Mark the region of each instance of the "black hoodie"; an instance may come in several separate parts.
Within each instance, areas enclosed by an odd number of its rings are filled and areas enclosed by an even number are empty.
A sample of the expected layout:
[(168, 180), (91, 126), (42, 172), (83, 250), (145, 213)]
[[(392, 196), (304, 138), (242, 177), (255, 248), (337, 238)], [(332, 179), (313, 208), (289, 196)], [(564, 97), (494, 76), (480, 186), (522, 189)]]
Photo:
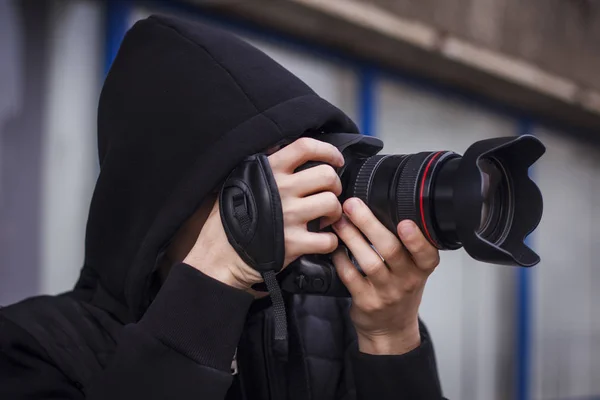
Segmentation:
[[(92, 200), (87, 228), (84, 268), (75, 290), (59, 296), (40, 296), (0, 310), (0, 399), (71, 399), (218, 399), (231, 398), (264, 399), (441, 398), (431, 343), (425, 330), (421, 347), (403, 356), (370, 356), (358, 353), (348, 317), (346, 300), (294, 297), (285, 299), (290, 309), (290, 362), (279, 365), (272, 356), (266, 331), (271, 319), (268, 301), (252, 303), (252, 296), (211, 279), (185, 264), (175, 265), (161, 288), (155, 272), (162, 253), (179, 227), (243, 158), (308, 131), (357, 132), (353, 122), (280, 65), (258, 50), (231, 35), (196, 24), (165, 17), (151, 17), (136, 24), (126, 36), (103, 87), (99, 105), (98, 130), (100, 173)], [(240, 372), (234, 379), (229, 369), (237, 346)], [(304, 317), (315, 316), (327, 322), (324, 327)], [(310, 357), (330, 361), (316, 362)]]

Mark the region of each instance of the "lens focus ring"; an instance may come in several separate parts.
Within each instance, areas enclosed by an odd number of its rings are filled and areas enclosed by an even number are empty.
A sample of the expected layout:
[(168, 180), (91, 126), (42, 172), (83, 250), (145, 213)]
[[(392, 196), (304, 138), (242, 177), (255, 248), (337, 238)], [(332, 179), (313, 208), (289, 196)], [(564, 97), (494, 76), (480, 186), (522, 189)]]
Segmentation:
[[(396, 197), (396, 209), (398, 221), (408, 219), (412, 220), (419, 226), (422, 231), (428, 231), (427, 227), (423, 226), (424, 222), (420, 215), (419, 208), (421, 183), (419, 181), (428, 161), (437, 153), (425, 152), (411, 155), (402, 172), (397, 186)], [(439, 247), (438, 241), (433, 232), (430, 232), (429, 237), (435, 245)]]
[(410, 155), (400, 175), (396, 190), (396, 203), (397, 221), (408, 219), (418, 222), (416, 206), (416, 192), (418, 188), (418, 179), (421, 168), (428, 153), (421, 153)]
[(369, 193), (374, 173), (380, 163), (383, 159), (387, 157), (386, 155), (377, 155), (369, 158), (362, 164), (356, 177), (352, 193), (354, 197), (360, 198), (365, 204), (369, 204)]

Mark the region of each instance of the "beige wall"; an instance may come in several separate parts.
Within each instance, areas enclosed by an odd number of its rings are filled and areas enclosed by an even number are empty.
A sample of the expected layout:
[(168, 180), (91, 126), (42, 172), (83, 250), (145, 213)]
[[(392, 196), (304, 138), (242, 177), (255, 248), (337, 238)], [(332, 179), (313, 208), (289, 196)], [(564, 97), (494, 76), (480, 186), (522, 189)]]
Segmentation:
[(552, 72), (600, 89), (600, 2), (593, 0), (431, 0), (424, 1), (403, 0), (358, 0), (364, 3), (376, 4), (396, 14), (429, 23), (452, 34), (497, 51), (521, 58)]
[(570, 134), (595, 136), (600, 126), (600, 51), (600, 2), (592, 0), (330, 0), (268, 0), (209, 2), (201, 0), (181, 0), (192, 3), (208, 11), (233, 16), (329, 46), (406, 74), (415, 75), (507, 105), (530, 114), (553, 120), (565, 126), (577, 127)]

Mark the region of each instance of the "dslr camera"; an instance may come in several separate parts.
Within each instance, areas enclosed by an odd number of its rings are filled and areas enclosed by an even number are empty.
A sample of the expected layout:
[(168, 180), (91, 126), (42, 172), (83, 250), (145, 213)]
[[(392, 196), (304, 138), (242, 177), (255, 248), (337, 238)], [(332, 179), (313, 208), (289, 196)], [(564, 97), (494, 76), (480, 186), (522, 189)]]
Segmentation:
[[(525, 239), (539, 224), (542, 214), (543, 202), (540, 190), (528, 176), (528, 168), (545, 153), (545, 147), (536, 137), (528, 135), (488, 139), (473, 143), (462, 156), (450, 151), (431, 151), (412, 154), (379, 154), (383, 147), (383, 142), (375, 137), (346, 133), (319, 133), (311, 136), (336, 146), (345, 158), (344, 166), (337, 170), (344, 189), (339, 201), (352, 197), (359, 197), (386, 227), (396, 234), (397, 223), (408, 218), (417, 224), (429, 242), (440, 250), (455, 250), (463, 247), (472, 258), (486, 263), (532, 267), (540, 261), (539, 256), (524, 243)], [(277, 215), (277, 188), (272, 176), (261, 183), (254, 171), (270, 169), (263, 154), (262, 165), (258, 156), (250, 157), (230, 175), (220, 193), (221, 217), (230, 242), (243, 259), (262, 273), (267, 271), (278, 272), (277, 262), (283, 263), (283, 223), (274, 219), (260, 218), (266, 214)], [(349, 296), (348, 292), (337, 276), (329, 255), (305, 255), (296, 260), (275, 277), (282, 289), (286, 292), (335, 296)], [(318, 220), (308, 224), (310, 230), (319, 230)], [(311, 168), (316, 163), (309, 163), (300, 168)], [(257, 289), (264, 290), (263, 283)]]

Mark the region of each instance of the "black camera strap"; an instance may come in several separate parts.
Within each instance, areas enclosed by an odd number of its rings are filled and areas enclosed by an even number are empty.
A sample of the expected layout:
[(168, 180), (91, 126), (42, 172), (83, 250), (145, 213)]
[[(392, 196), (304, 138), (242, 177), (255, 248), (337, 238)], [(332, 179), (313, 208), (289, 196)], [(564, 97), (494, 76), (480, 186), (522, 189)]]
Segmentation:
[(246, 158), (227, 178), (220, 192), (219, 201), (221, 219), (229, 242), (243, 260), (251, 267), (259, 272), (263, 278), (273, 304), (275, 322), (274, 326), (275, 352), (282, 359), (287, 359), (288, 347), (287, 317), (282, 294), (276, 275), (283, 267), (285, 256), (283, 213), (278, 189), (266, 155), (258, 154)]

